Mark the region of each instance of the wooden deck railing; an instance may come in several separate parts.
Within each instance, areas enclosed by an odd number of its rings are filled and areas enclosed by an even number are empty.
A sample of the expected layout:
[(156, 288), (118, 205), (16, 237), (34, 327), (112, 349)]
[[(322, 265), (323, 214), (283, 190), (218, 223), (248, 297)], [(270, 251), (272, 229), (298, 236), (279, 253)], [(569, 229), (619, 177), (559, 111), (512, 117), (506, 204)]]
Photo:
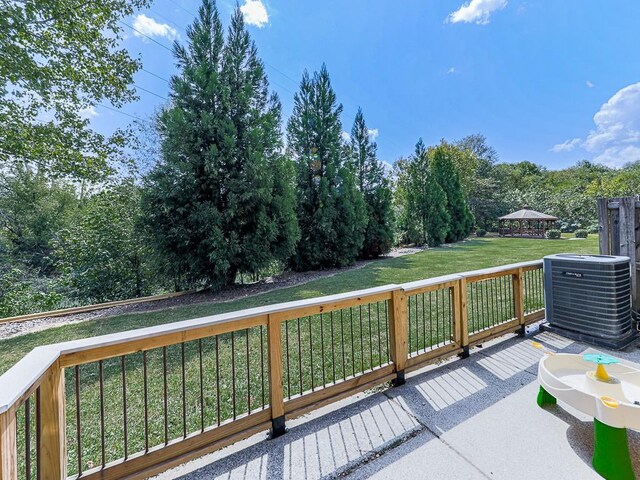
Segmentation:
[(269, 428), (273, 437), (285, 433), (285, 421), (352, 394), (386, 382), (402, 384), (406, 372), (451, 355), (469, 356), (469, 347), (509, 332), (523, 331), (525, 325), (544, 318), (542, 261), (535, 261), (300, 301), (291, 302), (36, 348), (0, 377), (0, 480), (85, 478), (90, 479), (144, 478)]

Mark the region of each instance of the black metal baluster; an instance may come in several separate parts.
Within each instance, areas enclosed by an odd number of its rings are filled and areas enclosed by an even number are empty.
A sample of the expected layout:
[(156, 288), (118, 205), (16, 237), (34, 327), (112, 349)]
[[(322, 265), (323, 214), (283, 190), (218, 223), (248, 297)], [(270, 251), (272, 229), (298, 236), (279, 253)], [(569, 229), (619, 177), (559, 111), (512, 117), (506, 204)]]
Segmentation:
[(76, 408), (76, 426), (77, 448), (77, 453), (78, 475), (79, 477), (82, 473), (82, 453), (81, 430), (81, 426), (80, 421), (81, 417), (80, 412), (81, 407), (80, 404), (80, 386), (79, 388), (80, 376), (79, 367), (77, 364), (75, 367), (75, 386)]
[(423, 352), (426, 352), (427, 348), (426, 323), (426, 319), (425, 298), (425, 294), (424, 291), (421, 295), (422, 309), (422, 315), (421, 315), (423, 331)]
[(478, 298), (478, 302), (480, 306), (479, 311), (479, 321), (477, 325), (477, 329), (474, 329), (474, 331), (481, 330), (479, 329), (484, 328), (485, 318), (486, 318), (485, 313), (485, 298), (483, 294), (482, 283), (471, 283), (470, 287), (474, 289), (476, 294)]
[(353, 320), (353, 309), (354, 308), (350, 307), (350, 318), (351, 340), (351, 346), (352, 372), (352, 376), (355, 376), (355, 343), (354, 339)]
[(439, 329), (439, 317), (440, 315), (438, 303), (438, 293), (436, 290), (434, 295), (435, 299), (436, 320), (435, 325), (436, 323), (436, 344), (440, 344)]
[(204, 432), (205, 424), (204, 420), (205, 414), (204, 410), (205, 406), (204, 401), (204, 385), (203, 370), (204, 372), (203, 363), (202, 340), (200, 337), (198, 340), (199, 372), (199, 376), (200, 396), (200, 406), (201, 428), (201, 432)]
[(144, 413), (144, 426), (145, 448), (145, 452), (148, 452), (149, 448), (149, 436), (148, 413), (148, 383), (147, 360), (147, 353), (146, 349), (143, 353), (143, 379)]
[(500, 324), (504, 318), (504, 314), (503, 287), (501, 280), (502, 280), (503, 276), (492, 279), (494, 280), (495, 286), (496, 307), (497, 315), (497, 320), (496, 325)]
[(502, 297), (500, 281), (501, 277), (497, 277), (492, 279), (493, 287), (493, 292), (495, 301), (495, 305), (496, 319), (494, 325), (499, 325), (503, 317), (502, 306), (502, 300), (501, 302)]
[(308, 318), (309, 335), (310, 357), (310, 362), (311, 384), (311, 391), (314, 391), (315, 384), (314, 377), (314, 371), (313, 352), (312, 329), (311, 315)]
[(541, 269), (537, 270), (538, 274), (539, 275), (537, 275), (540, 288), (539, 290), (540, 292), (539, 297), (540, 305), (544, 306), (544, 280), (543, 271), (544, 270)]
[(512, 311), (513, 302), (511, 302), (511, 298), (510, 289), (507, 280), (511, 280), (513, 278), (510, 276), (503, 276), (503, 286), (504, 294), (505, 298), (503, 300), (503, 304), (506, 314), (505, 320), (513, 318)]
[(346, 346), (344, 340), (344, 325), (343, 310), (340, 310), (340, 317), (341, 339), (341, 343), (342, 361), (343, 379), (346, 379)]
[(290, 399), (292, 394), (291, 386), (290, 365), (289, 342), (289, 321), (285, 321), (285, 329), (286, 351), (286, 358), (287, 380), (287, 395)]
[(167, 348), (165, 345), (163, 348), (163, 389), (164, 419), (164, 427), (165, 445), (167, 445), (169, 440), (168, 435), (168, 392), (167, 369)]
[(251, 386), (250, 363), (249, 340), (250, 331), (247, 327), (246, 332), (246, 348), (247, 370), (247, 403), (248, 401), (247, 412), (250, 413), (251, 411)]
[(105, 426), (104, 403), (104, 377), (103, 360), (99, 360), (98, 364), (99, 368), (99, 385), (100, 407), (100, 418), (101, 440), (101, 454), (102, 468), (104, 468), (106, 461), (105, 436)]
[(261, 368), (261, 385), (262, 407), (264, 410), (265, 406), (266, 400), (265, 393), (266, 389), (265, 388), (265, 379), (264, 356), (264, 337), (263, 333), (265, 326), (261, 325), (260, 328), (260, 346)]
[(418, 297), (414, 295), (415, 313), (415, 337), (416, 343), (415, 348), (413, 351), (417, 354), (419, 351), (419, 324), (418, 301)]
[(453, 330), (453, 311), (454, 295), (453, 288), (450, 288), (449, 291), (449, 341), (452, 341), (454, 337)]
[(299, 318), (297, 319), (298, 335), (298, 349), (299, 383), (299, 392), (301, 396), (303, 392), (302, 369), (302, 352), (301, 329), (301, 319)]
[(125, 461), (128, 457), (128, 437), (127, 404), (126, 372), (125, 355), (121, 355), (122, 384), (123, 408), (123, 424), (124, 446), (124, 455)]
[(326, 385), (325, 363), (325, 359), (324, 336), (324, 326), (323, 328), (324, 319), (323, 312), (320, 315), (320, 325), (321, 347), (321, 357), (322, 377), (322, 381), (323, 381), (322, 385)]
[(433, 303), (432, 295), (433, 291), (429, 291), (429, 328), (430, 338), (431, 348), (432, 350), (434, 346), (433, 337), (433, 326), (432, 305), (432, 301)]
[[(515, 318), (516, 314), (515, 312), (514, 293), (514, 289), (513, 280), (512, 278), (508, 278), (506, 283), (508, 295), (509, 299), (508, 304), (510, 306), (510, 310), (511, 314), (510, 318)], [(524, 303), (524, 298), (522, 300)]]
[(183, 438), (186, 438), (187, 434), (186, 409), (187, 409), (186, 404), (187, 399), (186, 394), (186, 377), (185, 354), (185, 344), (183, 341), (181, 344), (181, 369), (182, 403), (182, 410), (183, 432)]
[(474, 297), (474, 291), (471, 287), (468, 290), (468, 304), (469, 306), (468, 321), (471, 325), (475, 325), (477, 321), (477, 312), (474, 303), (475, 298)]
[(448, 307), (448, 303), (446, 298), (445, 291), (446, 289), (443, 288), (439, 290), (441, 298), (443, 312), (442, 319), (442, 339), (440, 343), (443, 344), (446, 342), (448, 328), (447, 327)]
[(497, 300), (496, 302), (497, 297), (494, 283), (494, 279), (490, 279), (488, 280), (490, 292), (492, 304), (492, 321), (491, 325), (493, 326), (496, 324), (497, 314)]
[(380, 302), (376, 302), (376, 315), (377, 321), (378, 343), (378, 365), (382, 365), (383, 363), (382, 356), (381, 343), (381, 339), (382, 333), (380, 319)]
[(220, 376), (219, 353), (219, 337), (215, 335), (215, 353), (216, 375), (216, 407), (217, 425), (220, 426), (221, 422), (221, 403), (220, 380)]
[(365, 369), (364, 364), (365, 366), (364, 355), (364, 344), (363, 333), (364, 327), (363, 329), (362, 312), (362, 305), (360, 305), (359, 308), (359, 319), (360, 331), (359, 329), (360, 338), (361, 354), (360, 371), (364, 371)]
[(391, 350), (390, 343), (390, 336), (389, 334), (390, 326), (388, 308), (389, 301), (387, 299), (384, 303), (385, 309), (385, 332), (387, 348), (387, 363), (390, 363), (391, 359), (391, 355), (390, 354)]
[(372, 334), (371, 313), (371, 304), (368, 304), (367, 307), (368, 331), (369, 329), (369, 344), (370, 350), (369, 348), (370, 358), (370, 369), (373, 370), (373, 341)]
[(231, 333), (231, 358), (232, 380), (232, 405), (233, 413), (232, 417), (234, 421), (237, 415), (236, 402), (236, 381), (235, 358), (235, 333), (233, 330)]
[(412, 304), (412, 298), (411, 296), (407, 296), (408, 328), (408, 353), (411, 358), (413, 350), (412, 345), (412, 307), (411, 302)]
[(485, 296), (487, 308), (487, 325), (484, 327), (486, 328), (491, 325), (492, 321), (492, 303), (489, 289), (487, 281), (485, 280), (486, 281), (482, 281), (481, 286), (484, 287), (485, 292)]
[(330, 323), (331, 347), (332, 369), (332, 380), (334, 384), (336, 381), (336, 372), (335, 365), (336, 361), (335, 356), (335, 348), (334, 343), (335, 345), (334, 326), (334, 313), (333, 310), (330, 314)]
[(41, 460), (40, 462), (41, 454), (40, 456), (41, 448), (41, 423), (40, 408), (41, 404), (40, 387), (37, 387), (35, 394), (35, 421), (36, 443), (36, 478), (39, 479), (41, 478)]
[(31, 437), (30, 414), (30, 399), (28, 396), (24, 403), (25, 413), (25, 418), (24, 416), (25, 424), (25, 475), (27, 480), (31, 480)]

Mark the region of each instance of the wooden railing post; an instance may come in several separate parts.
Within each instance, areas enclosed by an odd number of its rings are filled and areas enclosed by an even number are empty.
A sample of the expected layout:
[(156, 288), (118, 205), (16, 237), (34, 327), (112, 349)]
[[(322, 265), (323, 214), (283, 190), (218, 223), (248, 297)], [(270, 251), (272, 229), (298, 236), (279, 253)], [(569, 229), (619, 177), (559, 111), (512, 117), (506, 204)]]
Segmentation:
[(270, 436), (272, 438), (276, 438), (286, 433), (284, 405), (283, 377), (281, 327), (281, 322), (269, 314), (268, 327), (269, 378), (270, 398), (272, 425)]
[(0, 480), (15, 480), (18, 478), (17, 471), (17, 442), (16, 440), (17, 426), (15, 409), (11, 408), (0, 415)]
[(408, 356), (408, 346), (407, 342), (408, 332), (408, 299), (403, 289), (399, 289), (392, 292), (391, 304), (389, 309), (390, 315), (390, 324), (389, 331), (390, 335), (391, 359), (395, 366), (396, 378), (394, 381), (394, 386), (398, 386), (405, 383), (405, 369)]
[(466, 278), (462, 277), (453, 288), (454, 316), (454, 330), (456, 337), (454, 340), (462, 349), (461, 357), (466, 359), (469, 355), (469, 332), (468, 319), (467, 296), (467, 283)]
[(44, 480), (57, 480), (66, 479), (67, 471), (65, 417), (65, 399), (64, 370), (60, 367), (59, 362), (56, 362), (45, 377), (40, 386), (37, 401), (40, 417), (40, 423), (39, 442), (40, 446), (39, 469), (39, 479)]
[(518, 320), (520, 327), (518, 330), (518, 335), (524, 335), (525, 333), (524, 286), (523, 269), (519, 267), (517, 273), (512, 275), (513, 289), (514, 314)]

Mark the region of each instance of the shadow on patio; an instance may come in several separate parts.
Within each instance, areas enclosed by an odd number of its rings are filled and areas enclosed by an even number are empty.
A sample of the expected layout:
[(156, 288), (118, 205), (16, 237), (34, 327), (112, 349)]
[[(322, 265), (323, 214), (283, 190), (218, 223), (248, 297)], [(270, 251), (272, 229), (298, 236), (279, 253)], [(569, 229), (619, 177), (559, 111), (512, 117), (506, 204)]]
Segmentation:
[[(164, 473), (158, 479), (314, 479), (340, 477), (357, 478), (515, 478), (599, 478), (590, 466), (593, 437), (591, 419), (562, 405), (545, 410), (539, 409), (535, 403), (537, 363), (542, 353), (530, 346), (530, 340), (512, 337), (475, 350), (469, 358), (451, 361), (416, 373), (408, 378), (406, 385), (372, 394), (355, 396), (289, 423), (290, 429), (286, 435), (271, 441), (264, 441), (264, 433)], [(535, 335), (536, 340), (555, 350), (577, 353), (588, 347), (549, 333)], [(631, 454), (640, 472), (640, 435), (630, 431)], [(618, 356), (633, 361), (640, 360), (638, 349), (634, 347), (627, 352), (615, 352)]]

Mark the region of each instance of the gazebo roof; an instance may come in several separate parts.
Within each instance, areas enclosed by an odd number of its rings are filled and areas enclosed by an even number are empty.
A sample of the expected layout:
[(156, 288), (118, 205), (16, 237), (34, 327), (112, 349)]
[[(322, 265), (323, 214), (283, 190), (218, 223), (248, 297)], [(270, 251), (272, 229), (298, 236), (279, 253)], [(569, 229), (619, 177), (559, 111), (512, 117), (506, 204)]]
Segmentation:
[(498, 218), (501, 220), (542, 220), (555, 221), (559, 219), (553, 216), (525, 208), (509, 214)]

